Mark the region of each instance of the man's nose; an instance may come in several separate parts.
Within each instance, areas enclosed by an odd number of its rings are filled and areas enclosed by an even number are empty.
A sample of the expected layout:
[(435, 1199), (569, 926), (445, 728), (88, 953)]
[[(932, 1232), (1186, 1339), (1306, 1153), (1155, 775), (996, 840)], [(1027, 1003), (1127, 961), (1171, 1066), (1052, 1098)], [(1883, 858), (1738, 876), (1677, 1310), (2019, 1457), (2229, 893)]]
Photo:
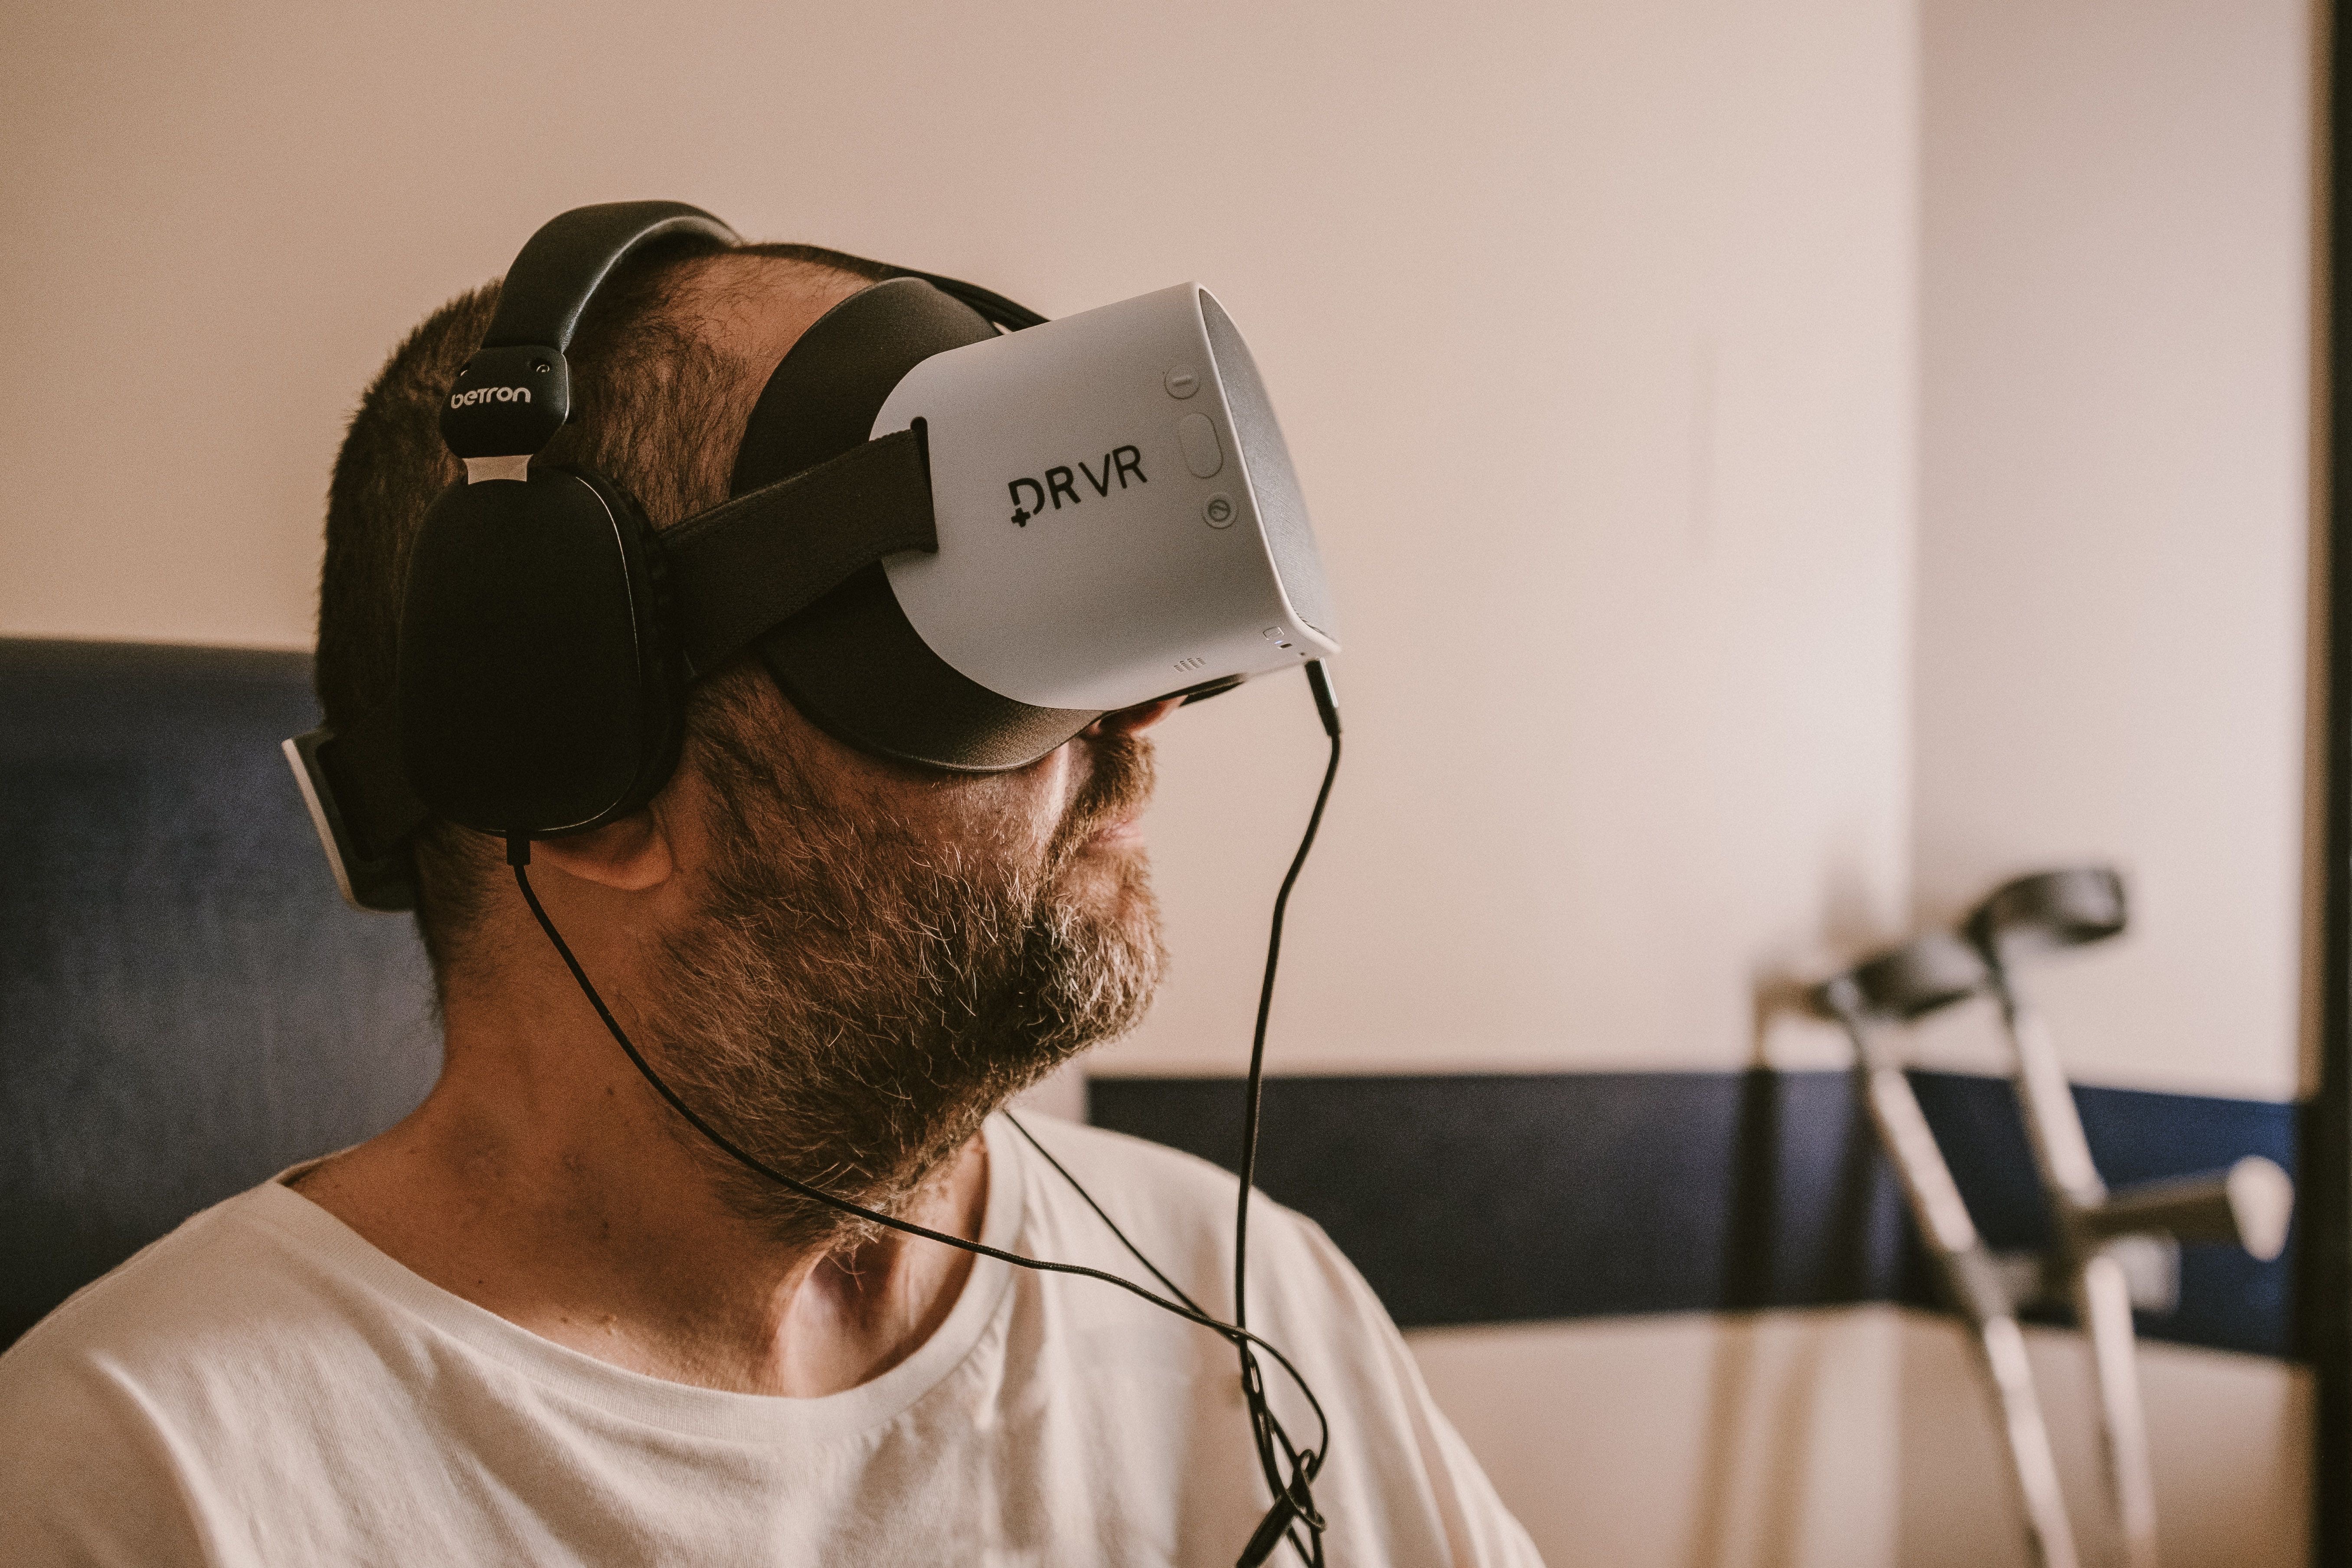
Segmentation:
[(1181, 699), (1169, 697), (1103, 715), (1089, 729), (1090, 732), (1137, 734), (1148, 730), (1160, 722), (1181, 704)]

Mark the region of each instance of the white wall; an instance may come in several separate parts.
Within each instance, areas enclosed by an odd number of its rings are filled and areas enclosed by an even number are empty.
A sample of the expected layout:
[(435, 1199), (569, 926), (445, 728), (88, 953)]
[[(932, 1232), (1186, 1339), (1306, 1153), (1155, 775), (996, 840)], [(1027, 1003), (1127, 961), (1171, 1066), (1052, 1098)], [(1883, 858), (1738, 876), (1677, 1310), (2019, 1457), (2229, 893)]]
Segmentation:
[[(2303, 1568), (2309, 1563), (2311, 1384), (2308, 1372), (2263, 1358), (2175, 1345), (2142, 1345), (2137, 1368), (2147, 1415), (2158, 1505), (2158, 1560), (2167, 1568)], [(1905, 1568), (2032, 1568), (1985, 1384), (1961, 1326), (1951, 1319), (1901, 1313), (1899, 1460), (1896, 1493), (1901, 1500), (1894, 1562)], [(2089, 1415), (2095, 1403), (2083, 1340), (2071, 1332), (2029, 1329), (2027, 1338), (2077, 1540), (2093, 1563), (2114, 1545), (2095, 1428)]]
[[(1826, 1312), (1660, 1316), (1588, 1322), (1569, 1332), (1549, 1324), (1431, 1330), (1412, 1336), (1420, 1363), (1508, 1504), (1560, 1568), (1908, 1568), (1901, 1543), (1902, 1377), (1906, 1313), (1877, 1307)], [(1577, 1402), (1567, 1418), (1552, 1406), (1539, 1426), (1529, 1415), (1564, 1395)]]
[[(1793, 6), (1518, 6), (1490, 28), (1447, 11), (1422, 68), (1457, 96), (1397, 113), (1409, 78), (1374, 75), (1336, 155), (1381, 172), (1359, 195), (1377, 216), (1360, 253), (1329, 259), (1365, 286), (1278, 368), (1306, 440), (1320, 525), (1340, 563), (1350, 757), (1286, 946), (1276, 1060), (1291, 1070), (1739, 1066), (1753, 1055), (1755, 983), (1886, 931), (1904, 910), (1912, 369), (1913, 40), (1907, 5), (1828, 0)], [(1249, 1026), (1267, 905), (1310, 797), (1320, 744), (1298, 692), (1270, 687), (1202, 710), (1171, 734), (1158, 835), (1178, 969), (1150, 1026), (1102, 1065), (1108, 1072), (1232, 1071)]]
[[(2303, 1088), (2306, 598), (2310, 541), (2312, 20), (2305, 0), (1927, 0), (1923, 12), (1922, 365), (1913, 860), (1922, 918), (1951, 919), (2001, 877), (2045, 865), (2112, 858), (2129, 873), (2133, 931), (2109, 948), (2071, 956), (2036, 982), (2074, 1076), (2125, 1086), (2285, 1100)], [(2302, 1373), (2269, 1360), (2160, 1347), (2143, 1352), (2167, 1565), (2303, 1562), (2309, 1464), (2308, 1388)], [(1950, 1325), (1917, 1323), (1904, 1349), (1903, 1563), (2017, 1562), (1990, 1416)], [(2079, 1352), (2065, 1336), (2036, 1336), (2079, 1522), (2103, 1529)], [(2000, 1068), (1989, 1020), (1981, 1010), (1928, 1029), (1924, 1052), (1954, 1064)]]
[[(1507, 1502), (1552, 1550), (1552, 1563), (1631, 1568), (2032, 1568), (1987, 1390), (1960, 1325), (1951, 1319), (1883, 1306), (1821, 1312), (1628, 1319), (1580, 1326), (1517, 1325), (1427, 1331), (1412, 1336), (1420, 1362)], [(2262, 1358), (2158, 1344), (2140, 1352), (2159, 1507), (2159, 1561), (2168, 1568), (2304, 1568), (2311, 1500), (2308, 1468), (2297, 1462), (2311, 1423), (2309, 1377)], [(2027, 1339), (2085, 1561), (2101, 1563), (2111, 1542), (2083, 1342), (2069, 1332), (2032, 1329)], [(1530, 1391), (1575, 1390), (1593, 1414), (1551, 1425), (1546, 1441), (1528, 1441)]]
[[(2061, 1044), (2078, 1077), (2129, 1085), (2289, 1100), (2302, 1087), (2301, 982), (2310, 376), (2311, 37), (2307, 0), (1928, 0), (1925, 14), (1921, 494), (1916, 647), (1915, 856), (1921, 913), (1948, 918), (2004, 874), (2085, 858), (2118, 860), (2133, 879), (2135, 930), (2122, 943), (2053, 968), (2044, 989)], [(1966, 1055), (1978, 1042), (1956, 1026), (1943, 1048)]]

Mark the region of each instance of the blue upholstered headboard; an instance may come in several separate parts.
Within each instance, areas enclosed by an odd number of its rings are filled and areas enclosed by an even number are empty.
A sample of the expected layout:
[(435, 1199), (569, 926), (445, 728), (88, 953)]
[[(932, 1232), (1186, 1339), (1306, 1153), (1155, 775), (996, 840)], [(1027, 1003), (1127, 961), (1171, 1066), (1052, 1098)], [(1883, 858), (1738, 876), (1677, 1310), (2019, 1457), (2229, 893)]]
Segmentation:
[(7, 1344), (65, 1296), (200, 1208), (296, 1162), (363, 1138), (403, 1116), (430, 1085), (439, 1057), (423, 953), (410, 921), (351, 911), (339, 901), (277, 742), (316, 723), (306, 656), (238, 650), (0, 639), (0, 1347)]

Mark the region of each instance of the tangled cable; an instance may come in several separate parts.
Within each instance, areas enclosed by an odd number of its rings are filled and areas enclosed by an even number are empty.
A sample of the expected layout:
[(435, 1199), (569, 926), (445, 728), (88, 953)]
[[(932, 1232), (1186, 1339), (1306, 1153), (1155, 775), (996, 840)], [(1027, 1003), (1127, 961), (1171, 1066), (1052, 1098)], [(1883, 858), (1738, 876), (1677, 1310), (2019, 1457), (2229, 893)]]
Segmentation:
[[(720, 1133), (666, 1083), (631, 1041), (542, 906), (529, 879), (530, 839), (524, 835), (509, 836), (506, 856), (524, 900), (609, 1034), (656, 1093), (705, 1140), (744, 1168), (803, 1197), (893, 1230), (1034, 1271), (1077, 1276), (1107, 1282), (1229, 1340), (1237, 1352), (1254, 1447), (1275, 1501), (1237, 1560), (1237, 1568), (1259, 1568), (1286, 1539), (1311, 1568), (1323, 1568), (1325, 1521), (1313, 1506), (1311, 1485), (1328, 1453), (1329, 1419), (1303, 1375), (1282, 1352), (1246, 1327), (1246, 1226), (1258, 1131), (1264, 1056), (1286, 907), (1314, 841), (1335, 782), (1340, 753), (1339, 728), (1330, 687), (1318, 661), (1306, 668), (1330, 744), (1328, 763), (1304, 834), (1275, 903), (1247, 1081), (1236, 1223), (1234, 1322), (1227, 1323), (1208, 1313), (1143, 1254), (1086, 1190), (1017, 1120), (1007, 1120), (1106, 1225), (1121, 1244), (1171, 1294), (1164, 1297), (1120, 1275), (1086, 1266), (1033, 1258), (936, 1230), (872, 1209), (777, 1171)], [(1303, 1450), (1294, 1445), (1268, 1403), (1258, 1350), (1274, 1359), (1307, 1400), (1319, 1426), (1316, 1444)]]

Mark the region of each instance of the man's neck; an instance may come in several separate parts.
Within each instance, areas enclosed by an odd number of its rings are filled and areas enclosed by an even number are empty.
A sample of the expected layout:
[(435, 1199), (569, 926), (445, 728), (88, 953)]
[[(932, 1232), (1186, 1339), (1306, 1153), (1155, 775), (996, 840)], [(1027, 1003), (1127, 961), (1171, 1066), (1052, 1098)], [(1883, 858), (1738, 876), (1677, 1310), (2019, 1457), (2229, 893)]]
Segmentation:
[[(494, 1016), (452, 1008), (449, 1066), (425, 1104), (388, 1132), (302, 1173), (292, 1184), (387, 1255), (429, 1281), (541, 1336), (633, 1372), (733, 1392), (813, 1397), (853, 1388), (907, 1359), (944, 1322), (970, 1271), (971, 1254), (894, 1233), (850, 1249), (785, 1244), (726, 1203), (708, 1163), (677, 1139), (670, 1117), (603, 1034), (560, 1028), (572, 1008), (501, 1005)], [(927, 1182), (904, 1217), (965, 1238), (977, 1238), (991, 1179), (984, 1144), (975, 1137)]]

